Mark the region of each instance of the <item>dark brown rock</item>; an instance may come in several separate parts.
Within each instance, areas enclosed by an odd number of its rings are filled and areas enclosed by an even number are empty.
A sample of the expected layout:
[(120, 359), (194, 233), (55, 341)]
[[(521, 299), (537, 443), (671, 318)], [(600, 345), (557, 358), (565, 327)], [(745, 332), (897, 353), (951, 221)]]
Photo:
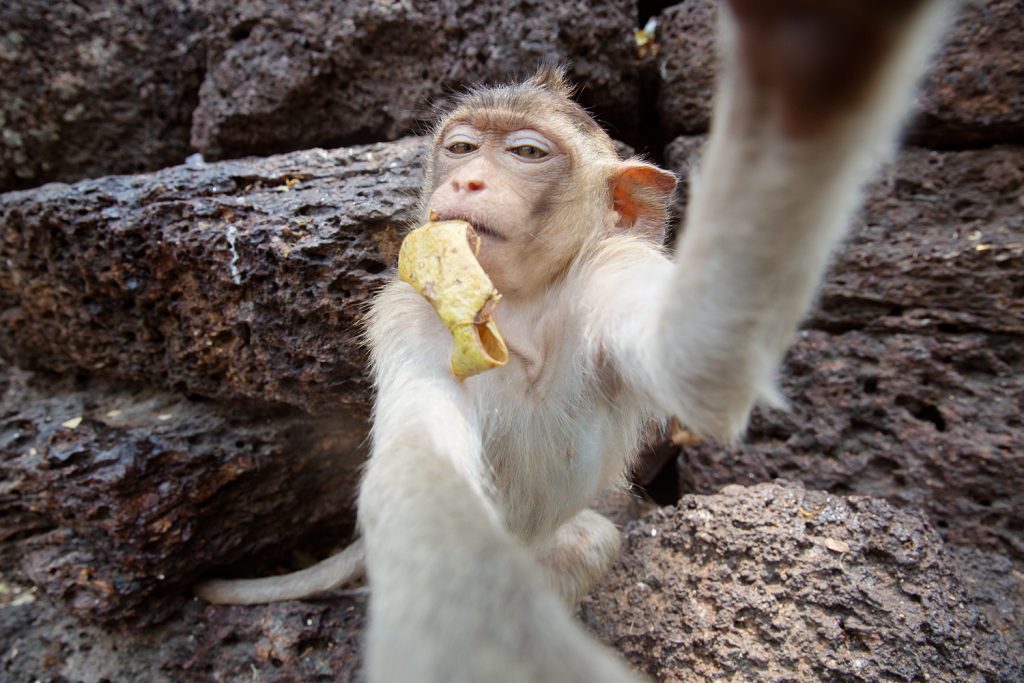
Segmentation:
[(105, 178), (0, 195), (0, 354), (20, 365), (64, 374), (83, 370), (213, 398), (287, 404), (317, 414), (335, 413), (342, 405), (363, 415), (368, 412), (368, 388), (364, 373), (365, 356), (357, 340), (366, 303), (397, 258), (401, 224), (415, 200), (421, 176), (419, 139), (408, 139), (394, 143), (329, 151), (314, 150), (263, 159), (179, 166), (149, 175)]
[(661, 84), (658, 100), (658, 109), (665, 135), (672, 137), (707, 133), (710, 124), (712, 98), (718, 62), (715, 45), (715, 24), (717, 4), (712, 0), (686, 0), (660, 13), (656, 39), (660, 47), (658, 62)]
[(543, 61), (568, 62), (573, 78), (583, 86), (582, 100), (622, 133), (638, 128), (638, 59), (633, 37), (636, 9), (630, 0), (536, 4), (513, 1), (467, 6), (454, 0), (438, 3), (346, 3), (327, 6), (303, 0), (199, 3), (136, 0), (126, 3), (27, 0), (0, 4), (0, 90), (6, 95), (0, 103), (0, 191), (80, 178), (157, 169), (183, 161), (194, 145), (211, 159), (392, 139), (419, 131), (455, 91), (475, 83), (521, 78)]
[(183, 161), (188, 154), (192, 111), (196, 107), (205, 64), (202, 32), (206, 21), (195, 3), (184, 0), (111, 2), (107, 0), (18, 0), (0, 3), (0, 177), (0, 190), (37, 185), (50, 180), (75, 180), (84, 177), (151, 170)]
[[(791, 401), (790, 412), (756, 410), (744, 443), (733, 447), (709, 444), (683, 447), (679, 461), (682, 491), (709, 493), (731, 483), (755, 483), (783, 476), (814, 488), (884, 497), (898, 505), (925, 510), (948, 541), (987, 547), (1024, 561), (1024, 423), (1024, 218), (1020, 210), (1020, 189), (1024, 184), (1024, 148), (1005, 148), (980, 151), (940, 153), (905, 149), (867, 193), (866, 207), (831, 266), (821, 297), (790, 353), (781, 376), (784, 393)], [(682, 165), (700, 145), (696, 138), (681, 138), (669, 148), (667, 156)]]
[[(960, 5), (959, 14), (944, 35), (944, 42), (922, 86), (908, 133), (909, 141), (940, 148), (980, 147), (998, 143), (1019, 143), (1024, 141), (1024, 0), (981, 0)], [(662, 79), (658, 108), (665, 131), (670, 137), (706, 133), (710, 121), (714, 74), (718, 66), (714, 48), (715, 3), (711, 0), (686, 0), (662, 12), (659, 18), (658, 41), (660, 46), (659, 67)]]
[[(687, 496), (677, 508), (652, 513), (629, 529), (623, 555), (606, 582), (584, 602), (580, 612), (592, 630), (624, 650), (634, 663), (664, 680), (713, 680), (730, 671), (739, 680), (886, 680), (877, 671), (911, 681), (915, 672), (928, 673), (937, 681), (1015, 681), (1020, 674), (1019, 598), (1024, 579), (1004, 557), (959, 547), (947, 558), (938, 539), (918, 515), (898, 512), (880, 501), (860, 498), (847, 500), (790, 486), (766, 485), (748, 488), (734, 487), (714, 497)], [(124, 631), (83, 623), (27, 588), (6, 561), (19, 554), (18, 543), (0, 546), (0, 673), (5, 680), (115, 680), (121, 683), (160, 683), (187, 680), (345, 681), (358, 680), (358, 648), (365, 621), (365, 596), (357, 589), (317, 600), (255, 607), (214, 607), (190, 601), (166, 623)], [(964, 584), (955, 575), (952, 560), (964, 571)]]
[(812, 314), (809, 326), (833, 330), (863, 328), (871, 332), (962, 333), (978, 331), (994, 334), (1024, 335), (1024, 213), (1021, 209), (1024, 183), (1024, 147), (1006, 147), (987, 150), (944, 153), (905, 149), (868, 192), (863, 213), (854, 223), (852, 233), (837, 255), (826, 280), (818, 308)]
[(664, 165), (679, 176), (679, 184), (674, 196), (671, 208), (670, 233), (675, 234), (684, 223), (688, 201), (689, 177), (697, 170), (703, 146), (708, 136), (680, 136), (671, 142), (664, 150)]
[(984, 614), (990, 625), (1007, 643), (1011, 653), (1016, 652), (1019, 660), (1024, 656), (1024, 572), (1008, 558), (1002, 555), (967, 546), (947, 546), (947, 550), (957, 566), (972, 600)]
[(921, 515), (894, 509), (881, 500), (857, 497), (844, 499), (785, 485), (765, 484), (749, 488), (731, 486), (715, 496), (684, 496), (676, 507), (654, 512), (629, 528), (624, 555), (601, 587), (581, 605), (582, 616), (591, 629), (648, 674), (665, 681), (702, 680), (785, 681), (821, 680), (874, 681), (885, 680), (1014, 681), (1023, 673), (1019, 652), (1012, 651), (973, 605), (940, 540)]
[(836, 335), (811, 330), (803, 332), (789, 355), (783, 374), (783, 391), (791, 402), (791, 411), (756, 411), (743, 444), (732, 447), (705, 445), (684, 447), (678, 460), (683, 491), (712, 491), (730, 483), (753, 483), (781, 476), (835, 492), (881, 496), (902, 507), (925, 510), (948, 541), (986, 547), (1024, 561), (1024, 432), (1020, 412), (1024, 401), (1024, 361), (1019, 340), (1013, 343), (978, 335), (872, 335), (857, 331)]
[[(213, 569), (304, 544), (316, 548), (309, 532), (332, 532), (335, 539), (354, 522), (352, 497), (363, 459), (366, 424), (360, 419), (343, 415), (317, 419), (286, 410), (261, 415), (237, 410), (234, 406), (194, 400), (156, 391), (94, 382), (84, 385), (71, 379), (44, 381), (8, 369), (0, 407), (0, 540), (22, 539), (17, 556), (34, 585), (77, 615), (90, 620), (149, 623), (162, 620), (179, 607), (191, 584)], [(265, 562), (254, 571), (269, 569)]]
[[(867, 190), (863, 209), (854, 220), (849, 236), (835, 254), (817, 307), (812, 311), (808, 326), (835, 331), (860, 328), (871, 332), (958, 333), (974, 331), (1018, 336), (1024, 334), (1024, 214), (1021, 210), (1024, 184), (1024, 148), (1009, 146), (977, 151), (941, 152), (903, 148)], [(704, 138), (682, 136), (665, 149), (666, 164), (685, 181), (697, 163)], [(685, 186), (677, 195), (678, 211), (685, 209)]]
[(313, 602), (292, 602), (252, 607), (214, 607), (191, 601), (173, 621), (156, 627), (119, 631), (81, 623), (43, 599), (0, 607), (0, 680), (11, 681), (154, 683), (233, 681), (259, 681), (269, 683), (342, 683), (360, 680), (360, 639), (365, 617), (365, 597), (354, 595)]
[(420, 130), (452, 93), (470, 84), (522, 78), (543, 61), (565, 61), (582, 87), (581, 100), (621, 131), (637, 127), (637, 59), (633, 35), (637, 10), (630, 0), (591, 2), (532, 3), (513, 0), (491, 3), (465, 3), (452, 0), (430, 3), (313, 3), (305, 0), (236, 2), (220, 0), (207, 6), (210, 20), (209, 66), (194, 119), (192, 141), (209, 159), (392, 139)]
[(936, 67), (927, 76), (917, 103), (918, 114), (907, 133), (914, 143), (942, 148), (976, 146), (1005, 142), (1024, 143), (1024, 0), (976, 0), (962, 5), (959, 15), (948, 32)]

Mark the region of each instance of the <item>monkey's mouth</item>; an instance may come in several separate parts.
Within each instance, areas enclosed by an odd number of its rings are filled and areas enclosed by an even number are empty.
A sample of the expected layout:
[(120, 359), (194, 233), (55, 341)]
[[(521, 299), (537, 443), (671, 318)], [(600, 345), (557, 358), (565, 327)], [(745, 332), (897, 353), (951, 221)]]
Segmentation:
[(486, 224), (467, 215), (457, 214), (439, 214), (437, 220), (461, 220), (470, 224), (478, 235), (501, 241), (506, 239), (501, 233)]
[(479, 235), (493, 238), (497, 240), (504, 240), (505, 238), (494, 230), (483, 224), (470, 222), (474, 229)]

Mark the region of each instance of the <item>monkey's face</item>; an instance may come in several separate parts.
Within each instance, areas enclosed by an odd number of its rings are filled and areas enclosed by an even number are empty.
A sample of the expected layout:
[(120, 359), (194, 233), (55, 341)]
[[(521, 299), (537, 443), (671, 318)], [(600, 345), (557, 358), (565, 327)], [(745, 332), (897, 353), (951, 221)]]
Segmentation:
[(507, 296), (525, 295), (544, 286), (559, 272), (578, 250), (580, 239), (579, 215), (568, 226), (558, 210), (574, 199), (569, 196), (574, 167), (569, 141), (554, 131), (529, 126), (489, 125), (480, 121), (454, 121), (442, 128), (435, 143), (432, 164), (434, 187), (427, 189), (425, 208), (441, 219), (463, 219), (472, 224), (482, 239), (479, 261), (498, 288)]

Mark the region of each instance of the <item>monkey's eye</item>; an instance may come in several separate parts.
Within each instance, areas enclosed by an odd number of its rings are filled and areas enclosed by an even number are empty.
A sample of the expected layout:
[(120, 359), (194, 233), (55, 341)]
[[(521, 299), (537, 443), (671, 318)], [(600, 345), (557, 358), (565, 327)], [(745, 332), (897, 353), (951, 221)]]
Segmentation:
[(548, 156), (548, 152), (545, 150), (533, 145), (525, 144), (512, 147), (508, 150), (512, 153), (522, 158), (530, 160), (538, 160)]
[(456, 141), (449, 144), (446, 148), (449, 153), (456, 155), (462, 155), (470, 153), (478, 149), (477, 145), (469, 142), (461, 141)]
[(504, 141), (506, 151), (526, 162), (538, 162), (543, 161), (557, 152), (557, 146), (541, 132), (533, 129), (524, 129), (515, 131), (507, 135)]

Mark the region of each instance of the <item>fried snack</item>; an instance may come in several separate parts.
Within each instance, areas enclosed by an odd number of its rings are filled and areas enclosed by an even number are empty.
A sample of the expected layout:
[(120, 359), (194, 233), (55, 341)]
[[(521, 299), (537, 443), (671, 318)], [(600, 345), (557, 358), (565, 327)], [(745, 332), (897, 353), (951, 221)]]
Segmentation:
[(506, 364), (508, 359), (508, 349), (491, 316), (500, 296), (476, 258), (480, 245), (480, 238), (469, 223), (459, 220), (429, 222), (407, 235), (400, 248), (398, 271), (399, 279), (410, 284), (429, 301), (454, 337), (454, 348), (451, 358), (451, 370), (457, 378), (463, 379)]

